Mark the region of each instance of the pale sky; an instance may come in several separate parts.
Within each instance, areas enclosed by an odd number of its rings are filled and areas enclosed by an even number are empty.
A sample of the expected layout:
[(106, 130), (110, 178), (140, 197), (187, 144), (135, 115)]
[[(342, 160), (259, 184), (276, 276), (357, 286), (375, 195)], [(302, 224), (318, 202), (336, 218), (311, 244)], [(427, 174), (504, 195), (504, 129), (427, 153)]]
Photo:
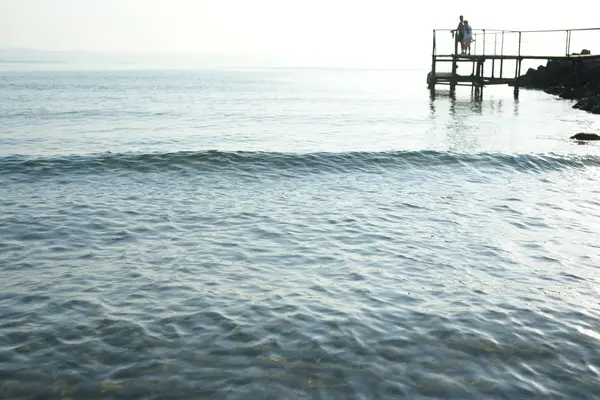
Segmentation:
[(464, 14), (474, 28), (495, 28), (522, 29), (591, 27), (600, 24), (597, 1), (558, 2), (518, 0), (460, 2), (443, 0), (410, 1), (392, 0), (69, 0), (0, 0), (0, 48), (21, 47), (51, 50), (79, 50), (102, 52), (264, 53), (268, 54), (335, 58), (346, 61), (372, 59), (382, 64), (402, 62), (405, 58), (430, 54), (432, 28), (454, 28), (459, 14)]

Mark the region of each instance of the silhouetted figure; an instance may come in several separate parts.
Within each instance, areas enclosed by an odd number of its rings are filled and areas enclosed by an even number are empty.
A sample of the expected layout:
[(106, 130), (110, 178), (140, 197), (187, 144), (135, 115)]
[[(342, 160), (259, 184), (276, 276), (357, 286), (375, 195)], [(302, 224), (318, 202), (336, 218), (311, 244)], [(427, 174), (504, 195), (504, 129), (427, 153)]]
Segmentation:
[[(455, 37), (455, 38), (456, 42), (459, 42), (461, 46), (461, 54), (465, 54), (465, 49), (463, 41), (464, 39), (464, 30), (463, 17), (461, 14), (459, 18), (461, 20), (460, 21), (455, 31), (452, 31), (452, 36)], [(455, 32), (456, 32), (456, 36), (455, 36)]]

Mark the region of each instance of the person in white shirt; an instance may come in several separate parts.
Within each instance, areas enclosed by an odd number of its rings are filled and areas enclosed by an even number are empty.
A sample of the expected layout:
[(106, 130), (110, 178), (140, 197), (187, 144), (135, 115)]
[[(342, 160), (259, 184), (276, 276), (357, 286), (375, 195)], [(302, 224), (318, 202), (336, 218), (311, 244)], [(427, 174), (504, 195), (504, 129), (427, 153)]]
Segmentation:
[(472, 29), (467, 20), (465, 20), (464, 23), (464, 34), (463, 41), (464, 45), (463, 49), (463, 54), (465, 54), (465, 49), (470, 55), (471, 50), (470, 46), (473, 39), (472, 33)]

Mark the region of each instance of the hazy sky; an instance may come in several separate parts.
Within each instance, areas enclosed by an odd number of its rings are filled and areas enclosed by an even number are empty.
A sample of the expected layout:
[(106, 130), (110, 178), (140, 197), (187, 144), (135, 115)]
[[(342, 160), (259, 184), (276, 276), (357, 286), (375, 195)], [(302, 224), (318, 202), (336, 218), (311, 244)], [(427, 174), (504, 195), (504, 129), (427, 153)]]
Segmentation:
[[(407, 2), (398, 0), (97, 0), (0, 0), (0, 47), (23, 47), (53, 50), (82, 50), (104, 52), (190, 52), (259, 53), (322, 56), (333, 55), (341, 59), (369, 58), (393, 62), (415, 52), (428, 53), (431, 49), (431, 29), (454, 27), (459, 14), (464, 14), (474, 27), (501, 28), (550, 28), (589, 27), (600, 24), (597, 12), (600, 8), (594, 1), (555, 2), (556, 6), (546, 1), (517, 0), (464, 2), (432, 0)], [(492, 10), (491, 5), (501, 6), (501, 10)]]

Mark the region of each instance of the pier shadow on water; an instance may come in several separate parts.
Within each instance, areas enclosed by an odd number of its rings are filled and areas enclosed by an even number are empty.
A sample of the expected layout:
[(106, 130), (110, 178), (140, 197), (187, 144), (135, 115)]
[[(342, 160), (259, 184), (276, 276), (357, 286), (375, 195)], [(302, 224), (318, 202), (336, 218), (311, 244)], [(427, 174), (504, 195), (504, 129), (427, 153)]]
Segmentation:
[(457, 90), (444, 89), (429, 92), (429, 118), (432, 123), (428, 134), (440, 138), (450, 151), (479, 151), (484, 144), (499, 134), (497, 120), (501, 119), (506, 123), (503, 129), (520, 118), (520, 104), (518, 100), (509, 95), (504, 96), (503, 92), (488, 91), (483, 97), (478, 90), (468, 88), (461, 88)]
[(438, 104), (448, 104), (450, 114), (454, 117), (462, 115), (480, 115), (483, 113), (502, 114), (507, 101), (511, 101), (513, 106), (513, 116), (519, 116), (519, 98), (512, 99), (496, 98), (487, 98), (480, 93), (477, 89), (465, 91), (457, 95), (455, 90), (445, 90), (440, 90), (430, 91), (429, 102), (430, 115), (432, 119), (435, 119), (438, 108)]

